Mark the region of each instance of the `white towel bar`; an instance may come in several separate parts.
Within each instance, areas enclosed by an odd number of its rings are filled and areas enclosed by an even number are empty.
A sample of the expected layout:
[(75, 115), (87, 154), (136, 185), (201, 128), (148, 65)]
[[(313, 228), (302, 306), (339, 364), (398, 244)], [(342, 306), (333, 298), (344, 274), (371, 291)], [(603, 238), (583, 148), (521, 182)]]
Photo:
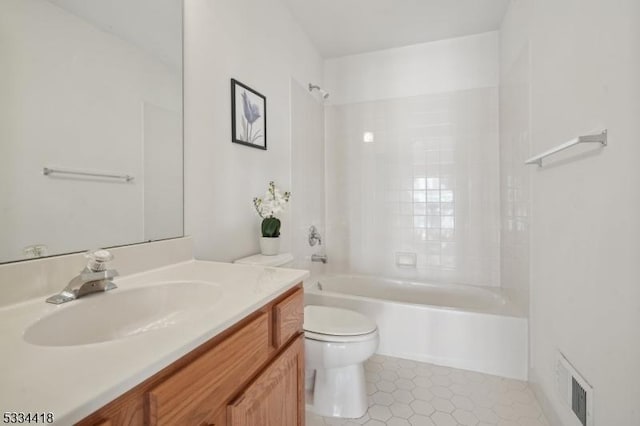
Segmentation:
[(65, 169), (45, 167), (43, 169), (43, 174), (47, 176), (54, 174), (61, 174), (83, 176), (115, 179), (122, 180), (129, 182), (135, 179), (134, 176), (129, 175), (125, 175), (105, 173), (98, 173), (83, 171)]
[(542, 161), (544, 158), (582, 143), (600, 143), (603, 147), (607, 145), (607, 131), (605, 128), (601, 133), (589, 135), (580, 136), (533, 157), (530, 158), (524, 163), (528, 165), (533, 164), (537, 164), (538, 166), (542, 166)]

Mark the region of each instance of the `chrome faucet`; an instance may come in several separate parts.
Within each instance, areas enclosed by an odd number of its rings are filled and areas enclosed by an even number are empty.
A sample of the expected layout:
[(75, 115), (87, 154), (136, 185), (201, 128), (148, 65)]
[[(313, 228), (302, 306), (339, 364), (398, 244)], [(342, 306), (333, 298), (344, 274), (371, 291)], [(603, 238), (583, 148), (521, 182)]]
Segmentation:
[(46, 299), (46, 302), (54, 304), (60, 304), (72, 301), (88, 294), (115, 289), (117, 287), (112, 280), (120, 274), (114, 269), (106, 269), (106, 263), (113, 259), (113, 255), (108, 250), (97, 250), (88, 252), (84, 255), (89, 259), (87, 265), (79, 275), (73, 278), (61, 292)]
[(310, 246), (315, 246), (316, 244), (321, 245), (322, 243), (321, 235), (319, 233), (317, 229), (313, 224), (309, 229), (309, 234), (308, 241)]
[(327, 255), (313, 254), (312, 253), (311, 260), (313, 262), (320, 262), (324, 264), (326, 264), (328, 260)]

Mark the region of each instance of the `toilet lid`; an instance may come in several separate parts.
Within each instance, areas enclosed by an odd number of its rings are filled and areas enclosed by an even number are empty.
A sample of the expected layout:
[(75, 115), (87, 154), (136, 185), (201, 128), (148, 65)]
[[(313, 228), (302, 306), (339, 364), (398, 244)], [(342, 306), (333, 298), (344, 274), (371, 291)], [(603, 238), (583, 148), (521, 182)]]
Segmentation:
[(376, 324), (371, 320), (360, 313), (349, 310), (324, 306), (309, 305), (304, 307), (304, 323), (303, 327), (305, 331), (320, 334), (338, 336), (353, 336), (371, 333), (377, 329)]

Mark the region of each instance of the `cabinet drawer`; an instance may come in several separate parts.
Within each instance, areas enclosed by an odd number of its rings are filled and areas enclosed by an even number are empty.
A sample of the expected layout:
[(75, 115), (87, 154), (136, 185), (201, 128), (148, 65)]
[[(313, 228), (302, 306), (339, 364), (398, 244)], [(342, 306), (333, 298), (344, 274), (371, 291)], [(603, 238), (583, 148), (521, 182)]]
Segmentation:
[(147, 423), (151, 425), (193, 425), (202, 424), (218, 409), (226, 403), (237, 391), (238, 385), (249, 380), (268, 359), (272, 351), (269, 339), (269, 322), (267, 313), (261, 313), (258, 317), (213, 348), (148, 392), (147, 397)]
[(302, 331), (304, 310), (303, 299), (303, 288), (298, 288), (295, 292), (283, 300), (277, 303), (274, 307), (274, 346), (278, 348), (285, 344), (294, 336)]

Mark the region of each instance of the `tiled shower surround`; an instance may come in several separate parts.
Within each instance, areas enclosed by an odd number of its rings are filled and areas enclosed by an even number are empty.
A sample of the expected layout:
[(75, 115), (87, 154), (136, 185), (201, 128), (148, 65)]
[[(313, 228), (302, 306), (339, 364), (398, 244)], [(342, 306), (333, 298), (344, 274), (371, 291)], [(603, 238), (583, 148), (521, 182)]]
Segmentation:
[[(347, 272), (492, 286), (500, 286), (500, 221), (498, 118), (498, 89), (494, 87), (351, 104), (328, 106), (326, 110), (326, 182), (329, 189), (327, 199), (327, 233), (328, 249), (332, 256), (330, 267), (333, 272)], [(416, 267), (400, 267), (396, 265), (397, 253), (416, 254)]]

